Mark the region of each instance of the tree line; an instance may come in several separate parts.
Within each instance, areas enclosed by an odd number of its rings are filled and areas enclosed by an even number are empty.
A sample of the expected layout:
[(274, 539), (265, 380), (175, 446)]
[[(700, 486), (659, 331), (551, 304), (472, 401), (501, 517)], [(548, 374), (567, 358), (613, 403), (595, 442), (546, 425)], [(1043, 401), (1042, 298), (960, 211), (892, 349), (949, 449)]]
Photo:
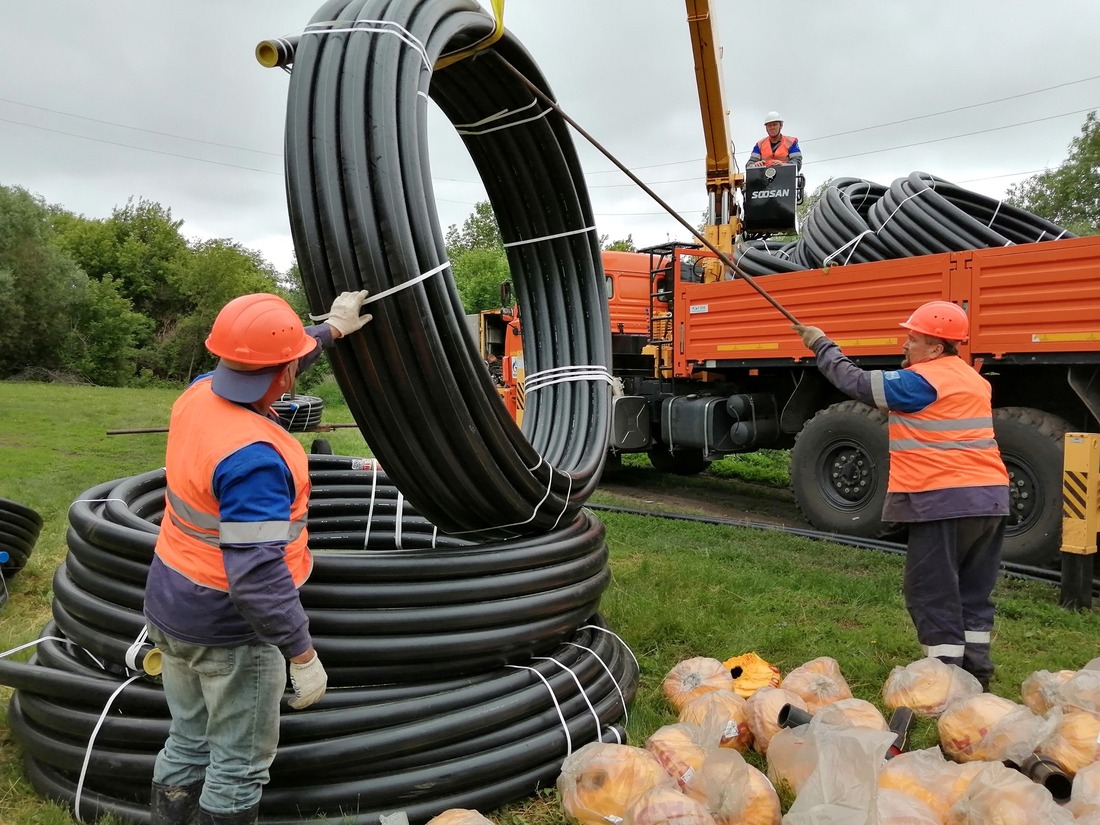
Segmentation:
[[(297, 267), (281, 274), (258, 254), (229, 239), (185, 240), (169, 208), (145, 199), (130, 200), (105, 219), (91, 219), (47, 202), (19, 186), (0, 186), (0, 380), (20, 376), (48, 380), (62, 378), (106, 386), (139, 386), (157, 382), (184, 383), (214, 365), (203, 344), (218, 311), (231, 298), (261, 290), (283, 295), (305, 319), (307, 307)], [(1007, 201), (1083, 235), (1100, 234), (1100, 122), (1091, 111), (1062, 164), (1008, 188)], [(481, 201), (462, 225), (449, 226), (445, 239), (456, 285), (466, 312), (473, 313), (500, 305), (500, 284), (510, 278), (507, 257), (490, 203)], [(633, 237), (613, 241), (600, 237), (601, 248), (634, 251)], [(819, 188), (803, 206), (807, 209), (823, 190)], [(324, 369), (311, 371), (314, 381), (323, 376)]]

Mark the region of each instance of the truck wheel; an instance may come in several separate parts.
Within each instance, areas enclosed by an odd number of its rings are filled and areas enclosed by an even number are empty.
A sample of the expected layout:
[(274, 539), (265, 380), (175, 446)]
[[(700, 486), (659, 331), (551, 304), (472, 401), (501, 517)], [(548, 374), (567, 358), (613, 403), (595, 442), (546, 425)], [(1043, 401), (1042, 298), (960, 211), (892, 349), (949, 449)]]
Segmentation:
[(895, 526), (881, 522), (881, 512), (887, 489), (889, 465), (887, 418), (883, 412), (857, 401), (851, 400), (835, 404), (817, 413), (798, 434), (791, 455), (792, 490), (799, 508), (808, 521), (818, 530), (867, 538), (879, 538), (894, 532)]
[(994, 424), (995, 436), (1010, 477), (1010, 508), (1003, 552), (1003, 561), (1031, 565), (1044, 565), (1054, 560), (1059, 552), (1062, 515), (1062, 486), (1064, 434), (1072, 428), (1063, 418), (1031, 408), (1005, 407), (994, 410)]
[(648, 451), (648, 457), (653, 467), (660, 472), (687, 476), (699, 474), (706, 469), (708, 463), (702, 451), (697, 449), (690, 449), (670, 451), (662, 445), (658, 444)]

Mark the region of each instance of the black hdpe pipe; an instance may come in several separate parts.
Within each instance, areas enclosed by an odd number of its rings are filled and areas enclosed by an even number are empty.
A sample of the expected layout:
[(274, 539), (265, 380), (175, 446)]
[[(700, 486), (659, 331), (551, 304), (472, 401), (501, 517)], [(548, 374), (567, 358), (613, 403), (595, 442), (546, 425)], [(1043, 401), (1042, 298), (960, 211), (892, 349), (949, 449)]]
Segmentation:
[(896, 180), (888, 187), (862, 179), (842, 178), (833, 181), (808, 214), (800, 237), (792, 246), (739, 244), (736, 254), (737, 264), (752, 274), (761, 275), (837, 265), (842, 265), (1076, 237), (1059, 225), (1008, 204), (971, 191), (927, 173), (917, 172)]
[[(42, 517), (31, 508), (9, 499), (0, 498), (0, 578), (9, 580), (15, 577), (25, 566), (32, 552), (43, 525)], [(6, 596), (6, 588), (0, 585), (0, 597)]]
[(1051, 759), (1032, 754), (1019, 764), (1007, 759), (1003, 764), (1018, 771), (1030, 779), (1046, 788), (1051, 794), (1055, 802), (1063, 804), (1069, 801), (1071, 797), (1073, 778), (1057, 763)]
[[(610, 733), (607, 727), (622, 718), (637, 688), (638, 664), (617, 637), (605, 630), (598, 616), (585, 624), (607, 582), (603, 525), (583, 512), (555, 534), (481, 544), (437, 534), (436, 546), (412, 550), (400, 546), (401, 529), (365, 541), (365, 525), (357, 527), (357, 552), (328, 551), (324, 529), (310, 536), (317, 563), (304, 597), (311, 620), (329, 631), (314, 638), (326, 665), (344, 652), (371, 660), (370, 666), (329, 666), (331, 690), (321, 702), (304, 712), (283, 712), (279, 753), (261, 806), (262, 823), (287, 823), (322, 814), (371, 825), (398, 806), (419, 823), (451, 806), (494, 808), (555, 780), (566, 752)], [(26, 752), (25, 773), (39, 792), (74, 808), (78, 775), (87, 760), (79, 813), (86, 819), (111, 813), (133, 822), (148, 822), (147, 792), (153, 761), (167, 733), (168, 716), (159, 687), (142, 679), (124, 687), (100, 722), (107, 700), (133, 672), (125, 669), (124, 649), (140, 629), (141, 571), (150, 561), (163, 508), (163, 470), (89, 489), (70, 508), (69, 553), (55, 580), (54, 616), (28, 664), (0, 659), (0, 682), (17, 689), (8, 714), (13, 735)], [(326, 482), (328, 507), (366, 513), (368, 504), (401, 499), (386, 476), (358, 460), (335, 456), (310, 456), (311, 476)], [(455, 639), (465, 634), (456, 624), (476, 624), (462, 610), (485, 619), (472, 633), (484, 638), (486, 653), (465, 653)], [(376, 667), (372, 658), (386, 655), (387, 637), (344, 635), (385, 628), (393, 639), (393, 662)], [(523, 634), (539, 623), (555, 627), (533, 638)], [(326, 595), (329, 584), (337, 591), (337, 608)], [(360, 687), (346, 680), (380, 677)], [(423, 521), (413, 510), (404, 507), (404, 518)], [(408, 616), (405, 628), (386, 613)], [(90, 756), (86, 743), (100, 724)], [(112, 559), (124, 575), (112, 580)], [(435, 610), (437, 644), (430, 645)], [(420, 659), (406, 662), (408, 646)]]
[[(308, 524), (314, 556), (313, 574), (300, 591), (316, 646), (335, 685), (459, 676), (553, 649), (595, 610), (610, 578), (603, 524), (588, 511), (578, 513), (568, 524), (544, 536), (478, 544), (462, 539), (438, 536), (435, 550), (427, 543), (414, 550), (395, 545), (396, 529), (380, 530), (372, 523), (368, 538), (366, 518), (371, 503), (400, 497), (384, 473), (343, 471), (354, 460), (336, 456), (310, 456), (311, 476), (326, 481), (326, 511), (342, 511), (346, 517), (336, 532), (325, 531), (327, 516), (315, 522), (312, 497)], [(160, 470), (87, 491), (70, 509), (69, 555), (55, 573), (53, 613), (60, 630), (94, 655), (123, 664), (125, 652), (144, 626), (141, 610), (145, 574), (153, 553), (164, 498), (164, 472)], [(127, 505), (138, 501), (146, 512), (140, 525)], [(352, 531), (345, 520), (359, 513), (360, 525)], [(404, 517), (419, 521), (420, 517), (406, 506)], [(443, 659), (431, 655), (443, 646), (449, 654)], [(153, 511), (147, 502), (159, 500), (161, 510)]]
[[(549, 87), (531, 58), (510, 33), (476, 56), (432, 72), (437, 57), (470, 45), (490, 33), (495, 23), (474, 0), (429, 0), (415, 4), (360, 0), (324, 4), (294, 46), (286, 125), (287, 192), (295, 246), (310, 307), (321, 313), (342, 290), (370, 290), (374, 322), (333, 349), (334, 371), (356, 421), (398, 487), (422, 515), (445, 532), (491, 538), (542, 533), (570, 522), (597, 484), (605, 456), (610, 417), (610, 329), (597, 234), (578, 159), (565, 124), (498, 63), (499, 54), (545, 91)], [(458, 130), (480, 172), (501, 231), (523, 320), (524, 355), (527, 379), (557, 368), (590, 366), (589, 377), (528, 390), (523, 433), (506, 414), (471, 336), (449, 267), (434, 204), (427, 146), (427, 95)]]
[[(889, 730), (895, 734), (895, 739), (886, 752), (884, 759), (890, 759), (903, 752), (907, 746), (909, 737), (915, 721), (915, 715), (912, 709), (905, 707), (898, 707), (892, 713), (888, 724)], [(780, 709), (777, 716), (777, 725), (782, 728), (794, 728), (809, 724), (813, 718), (813, 715), (790, 704), (784, 704)]]

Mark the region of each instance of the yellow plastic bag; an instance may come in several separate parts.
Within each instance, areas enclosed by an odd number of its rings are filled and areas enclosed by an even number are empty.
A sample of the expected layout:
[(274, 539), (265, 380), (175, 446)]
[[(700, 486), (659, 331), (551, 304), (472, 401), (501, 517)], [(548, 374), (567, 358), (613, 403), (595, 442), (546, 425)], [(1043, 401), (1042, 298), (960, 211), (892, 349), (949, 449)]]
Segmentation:
[(750, 652), (726, 660), (723, 664), (733, 680), (733, 690), (739, 695), (747, 699), (761, 687), (778, 687), (781, 680), (781, 673), (778, 667), (767, 662), (754, 652)]

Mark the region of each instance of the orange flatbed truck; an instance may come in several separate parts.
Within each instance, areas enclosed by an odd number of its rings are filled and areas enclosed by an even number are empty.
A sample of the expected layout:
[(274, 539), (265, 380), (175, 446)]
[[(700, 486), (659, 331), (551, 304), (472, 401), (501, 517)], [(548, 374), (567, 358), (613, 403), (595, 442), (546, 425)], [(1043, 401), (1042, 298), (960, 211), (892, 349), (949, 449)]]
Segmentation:
[[(614, 401), (612, 451), (649, 453), (654, 466), (671, 472), (696, 473), (715, 457), (764, 448), (791, 448), (792, 487), (803, 514), (817, 529), (870, 537), (888, 535), (892, 526), (881, 524), (880, 511), (886, 488), (888, 453), (885, 414), (840, 394), (823, 377), (788, 321), (742, 279), (705, 283), (697, 276), (710, 252), (693, 244), (651, 246), (646, 333), (628, 335), (611, 326), (616, 339), (614, 373), (623, 383)], [(1065, 432), (1100, 432), (1100, 236), (769, 275), (755, 280), (803, 323), (819, 326), (862, 368), (898, 368), (905, 336), (899, 325), (915, 307), (929, 300), (949, 300), (967, 309), (972, 335), (959, 352), (992, 383), (997, 437), (1012, 480), (1012, 512), (1005, 551), (1006, 560), (1039, 565), (1057, 557), (1062, 513), (1062, 442)], [(637, 295), (638, 285), (622, 283), (634, 275), (609, 270), (616, 296)], [(637, 329), (638, 315), (622, 329)]]

